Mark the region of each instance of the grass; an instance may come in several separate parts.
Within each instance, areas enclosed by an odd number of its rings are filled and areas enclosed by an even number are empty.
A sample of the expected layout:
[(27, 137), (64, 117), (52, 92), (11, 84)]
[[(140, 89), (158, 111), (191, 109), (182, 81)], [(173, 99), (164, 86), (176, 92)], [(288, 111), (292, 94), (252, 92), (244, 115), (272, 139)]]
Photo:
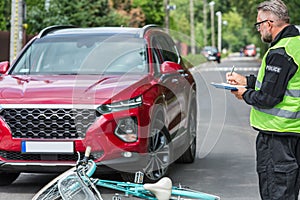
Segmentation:
[(205, 62), (207, 62), (207, 60), (202, 54), (198, 54), (192, 55), (194, 54), (188, 54), (187, 56), (183, 56), (184, 58), (185, 59), (191, 63), (192, 65), (197, 66)]

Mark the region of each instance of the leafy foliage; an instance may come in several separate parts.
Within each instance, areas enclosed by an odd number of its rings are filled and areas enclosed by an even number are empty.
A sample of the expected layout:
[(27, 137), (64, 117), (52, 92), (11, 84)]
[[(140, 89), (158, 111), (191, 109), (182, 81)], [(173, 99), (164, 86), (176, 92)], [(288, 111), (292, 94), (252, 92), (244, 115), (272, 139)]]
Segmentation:
[[(45, 7), (45, 0), (23, 0), (26, 4), (26, 18), (24, 22), (28, 24), (27, 34), (34, 34), (46, 27), (52, 25), (73, 25), (81, 27), (110, 26), (128, 26), (141, 27), (147, 24), (156, 24), (164, 27), (164, 0), (67, 0), (50, 0), (50, 6), (47, 10)], [(214, 0), (214, 14), (218, 11), (222, 11), (222, 19), (228, 23), (222, 25), (222, 46), (233, 51), (237, 51), (243, 46), (252, 43), (256, 44), (257, 46), (262, 45), (259, 35), (252, 25), (256, 22), (256, 7), (263, 0)], [(190, 44), (190, 17), (189, 2), (193, 1), (194, 7), (194, 20), (196, 43), (198, 49), (204, 46), (204, 35), (203, 31), (204, 25), (204, 15), (203, 10), (204, 2), (206, 2), (207, 34), (207, 45), (211, 45), (211, 31), (210, 8), (208, 4), (210, 0), (169, 0), (169, 5), (176, 5), (176, 10), (170, 10), (170, 28), (174, 37), (179, 41)], [(10, 24), (11, 0), (0, 0), (0, 30), (9, 30)], [(297, 9), (300, 5), (300, 0), (284, 0), (288, 7), (292, 24), (300, 24), (300, 14)], [(217, 36), (217, 17), (215, 17), (215, 36)]]
[(28, 33), (35, 33), (47, 26), (56, 25), (72, 25), (80, 27), (110, 26), (117, 26), (122, 25), (126, 23), (126, 19), (114, 11), (110, 9), (107, 0), (73, 0), (71, 4), (69, 0), (51, 0), (50, 6), (47, 10), (44, 6), (44, 4), (39, 2), (34, 5), (28, 7), (27, 18), (27, 22), (29, 26)]
[(145, 24), (152, 24), (163, 25), (164, 20), (164, 16), (163, 1), (161, 0), (150, 0), (152, 1), (146, 0), (135, 0), (137, 1), (133, 1), (133, 5), (131, 5), (135, 8), (141, 8), (142, 11), (145, 15)]
[(9, 28), (10, 12), (11, 8), (10, 7), (10, 1), (6, 0), (4, 1), (0, 1), (0, 30), (7, 30)]

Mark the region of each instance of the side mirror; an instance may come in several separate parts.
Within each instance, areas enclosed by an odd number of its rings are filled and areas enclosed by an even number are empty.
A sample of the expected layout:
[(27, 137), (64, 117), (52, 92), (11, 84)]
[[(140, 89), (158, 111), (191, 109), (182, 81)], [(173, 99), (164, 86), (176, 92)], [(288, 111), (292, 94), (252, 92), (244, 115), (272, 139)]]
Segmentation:
[(178, 64), (174, 62), (168, 61), (167, 61), (163, 63), (162, 64), (160, 68), (161, 68), (161, 73), (164, 74), (170, 74), (179, 73), (184, 70), (183, 69), (179, 64)]
[(9, 62), (7, 61), (3, 61), (5, 62), (0, 62), (0, 74), (4, 74), (8, 71), (9, 67)]

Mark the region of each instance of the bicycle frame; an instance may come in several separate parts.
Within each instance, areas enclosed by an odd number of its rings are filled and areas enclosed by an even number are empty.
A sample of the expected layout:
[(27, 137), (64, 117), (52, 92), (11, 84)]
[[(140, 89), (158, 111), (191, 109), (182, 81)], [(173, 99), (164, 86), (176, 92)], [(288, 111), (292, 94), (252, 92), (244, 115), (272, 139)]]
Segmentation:
[[(190, 199), (215, 200), (221, 199), (217, 196), (184, 188), (172, 186), (171, 180), (167, 177), (162, 179), (156, 183), (152, 184), (148, 184), (125, 182), (98, 179), (91, 177), (96, 169), (96, 163), (92, 160), (88, 160), (89, 153), (86, 153), (85, 158), (77, 163), (77, 166), (70, 169), (53, 180), (38, 192), (33, 198), (33, 200), (38, 200), (42, 199), (47, 200), (52, 200), (51, 196), (59, 196), (64, 200), (82, 199), (93, 200), (103, 200), (101, 194), (95, 186), (98, 186), (102, 188), (106, 188), (125, 193), (122, 195), (115, 195), (112, 200), (121, 200), (122, 196), (132, 196), (144, 199), (153, 200), (162, 200), (187, 198)], [(168, 184), (164, 183), (166, 179)], [(138, 176), (135, 180), (139, 180)]]
[[(124, 192), (126, 196), (130, 195), (141, 198), (151, 200), (156, 200), (158, 199), (154, 196), (150, 196), (154, 194), (149, 191), (144, 188), (143, 184), (138, 184), (126, 182), (113, 181), (107, 180), (100, 180), (95, 184), (98, 186), (115, 190)], [(178, 187), (173, 186), (171, 191), (171, 195), (173, 196), (177, 196), (206, 200), (219, 200), (220, 198), (216, 196), (209, 194), (196, 191), (188, 190)]]
[[(112, 189), (118, 191), (124, 192), (126, 197), (127, 196), (131, 195), (133, 196), (145, 199), (152, 200), (157, 200), (157, 198), (150, 191), (145, 189), (143, 184), (137, 183), (124, 182), (116, 181), (109, 180), (95, 179), (95, 185), (105, 188)], [(171, 196), (177, 196), (193, 198), (207, 200), (216, 200), (220, 199), (219, 197), (209, 194), (201, 192), (189, 190), (188, 189), (172, 186), (171, 191)], [(94, 173), (96, 166), (96, 165), (91, 159), (90, 161), (88, 161), (92, 163), (91, 169), (85, 174), (90, 177), (93, 171)]]

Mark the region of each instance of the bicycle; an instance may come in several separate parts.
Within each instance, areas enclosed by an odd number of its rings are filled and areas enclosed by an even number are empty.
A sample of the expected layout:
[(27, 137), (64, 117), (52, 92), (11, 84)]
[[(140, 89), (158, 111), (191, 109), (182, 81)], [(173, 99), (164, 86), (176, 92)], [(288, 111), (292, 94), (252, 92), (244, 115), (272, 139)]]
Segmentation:
[(125, 193), (122, 195), (115, 193), (111, 200), (122, 200), (122, 197), (135, 197), (150, 200), (163, 200), (176, 199), (180, 200), (187, 199), (217, 200), (221, 197), (193, 190), (179, 186), (172, 186), (171, 178), (165, 177), (154, 183), (148, 183), (142, 184), (143, 180), (143, 173), (137, 171), (134, 183), (108, 180), (104, 180), (92, 177), (92, 176), (96, 169), (96, 165), (94, 161), (89, 158), (91, 148), (87, 147), (84, 157), (81, 161), (79, 156), (76, 166), (68, 170), (52, 180), (38, 192), (31, 200), (54, 200), (58, 199), (67, 200), (103, 200), (100, 192), (97, 187), (112, 189), (117, 191)]

